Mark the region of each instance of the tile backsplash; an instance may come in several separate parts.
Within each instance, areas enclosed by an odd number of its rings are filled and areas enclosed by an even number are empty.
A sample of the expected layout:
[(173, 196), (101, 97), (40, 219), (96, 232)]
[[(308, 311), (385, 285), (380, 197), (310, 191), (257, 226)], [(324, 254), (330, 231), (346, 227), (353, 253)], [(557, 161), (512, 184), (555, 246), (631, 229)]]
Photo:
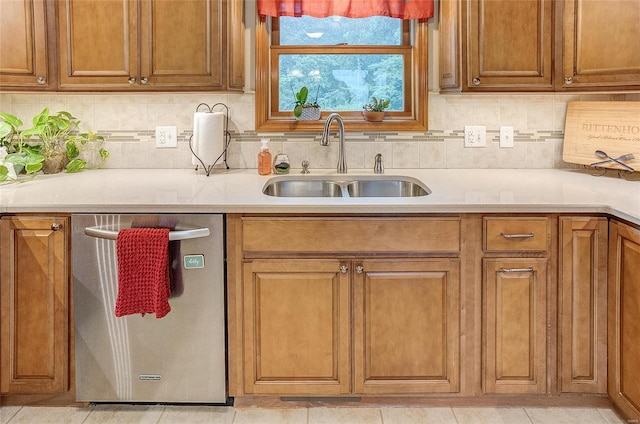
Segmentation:
[[(429, 132), (374, 133), (346, 133), (347, 162), (350, 169), (372, 168), (375, 154), (382, 153), (387, 168), (559, 168), (572, 166), (562, 161), (562, 144), (567, 101), (576, 100), (611, 101), (640, 101), (640, 93), (616, 94), (441, 94), (429, 92)], [(211, 105), (220, 102), (228, 105), (231, 140), (227, 162), (231, 168), (256, 168), (256, 159), (262, 137), (269, 137), (271, 153), (286, 152), (294, 168), (300, 168), (301, 160), (309, 160), (312, 168), (332, 169), (336, 167), (338, 142), (332, 141), (329, 147), (319, 146), (319, 133), (256, 133), (254, 123), (255, 100), (253, 94), (199, 93), (160, 93), (130, 94), (0, 93), (0, 111), (18, 116), (25, 122), (22, 128), (28, 128), (32, 117), (46, 107), (53, 111), (66, 110), (81, 120), (81, 130), (93, 130), (105, 136), (110, 156), (105, 166), (111, 168), (192, 168), (188, 141), (193, 129), (193, 114), (197, 105), (204, 102)], [(487, 148), (464, 148), (464, 125), (485, 125), (487, 132)], [(177, 125), (179, 147), (160, 149), (155, 148), (155, 126)], [(512, 126), (514, 130), (514, 148), (499, 148), (499, 126)]]

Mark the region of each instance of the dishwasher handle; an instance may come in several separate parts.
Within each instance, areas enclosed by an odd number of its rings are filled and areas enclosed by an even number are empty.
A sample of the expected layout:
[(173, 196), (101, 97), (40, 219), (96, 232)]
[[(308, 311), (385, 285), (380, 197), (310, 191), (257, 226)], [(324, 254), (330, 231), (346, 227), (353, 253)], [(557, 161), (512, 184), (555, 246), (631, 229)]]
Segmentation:
[[(169, 232), (169, 241), (175, 241), (200, 238), (209, 236), (210, 232), (209, 228), (181, 228)], [(98, 227), (85, 227), (84, 232), (87, 236), (111, 240), (116, 240), (119, 231), (115, 230), (109, 230)]]

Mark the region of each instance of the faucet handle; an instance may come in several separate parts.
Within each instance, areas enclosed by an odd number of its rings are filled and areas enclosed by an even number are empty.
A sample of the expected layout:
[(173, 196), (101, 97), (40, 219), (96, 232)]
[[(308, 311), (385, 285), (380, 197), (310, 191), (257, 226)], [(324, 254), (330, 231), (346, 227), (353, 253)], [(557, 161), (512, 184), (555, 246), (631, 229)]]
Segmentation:
[(309, 161), (305, 160), (303, 160), (301, 164), (302, 165), (302, 169), (301, 173), (304, 174), (309, 174), (310, 172), (308, 168), (309, 168)]
[(380, 174), (384, 173), (383, 157), (381, 153), (379, 153), (375, 156), (374, 165), (374, 173), (376, 174)]

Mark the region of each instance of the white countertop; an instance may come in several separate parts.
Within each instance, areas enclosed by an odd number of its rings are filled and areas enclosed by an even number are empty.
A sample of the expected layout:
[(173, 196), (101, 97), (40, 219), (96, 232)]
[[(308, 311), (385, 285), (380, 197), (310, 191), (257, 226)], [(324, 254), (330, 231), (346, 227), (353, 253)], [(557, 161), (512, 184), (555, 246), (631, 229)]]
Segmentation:
[[(264, 195), (262, 189), (267, 180), (274, 176), (258, 176), (256, 169), (216, 170), (208, 177), (189, 169), (107, 169), (83, 171), (75, 174), (39, 175), (29, 182), (0, 185), (0, 213), (28, 212), (57, 213), (122, 213), (129, 212), (152, 213), (184, 212), (239, 213), (477, 213), (507, 212), (512, 213), (606, 213), (640, 225), (640, 181), (630, 181), (608, 176), (597, 177), (577, 170), (539, 169), (506, 170), (502, 169), (419, 169), (385, 170), (385, 175), (399, 175), (415, 177), (424, 182), (433, 192), (429, 196), (410, 198), (281, 198)], [(369, 170), (350, 170), (346, 177), (374, 174)], [(313, 170), (311, 175), (334, 175), (335, 171)], [(289, 175), (304, 177), (295, 171)]]

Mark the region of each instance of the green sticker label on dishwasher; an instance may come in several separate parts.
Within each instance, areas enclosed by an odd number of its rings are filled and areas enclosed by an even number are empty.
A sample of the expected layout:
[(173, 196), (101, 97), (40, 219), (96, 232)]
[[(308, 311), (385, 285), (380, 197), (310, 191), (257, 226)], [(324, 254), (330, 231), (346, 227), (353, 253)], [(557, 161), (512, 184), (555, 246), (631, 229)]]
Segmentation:
[(204, 268), (204, 255), (200, 254), (196, 254), (198, 255), (185, 255), (183, 258), (184, 264), (184, 269)]

